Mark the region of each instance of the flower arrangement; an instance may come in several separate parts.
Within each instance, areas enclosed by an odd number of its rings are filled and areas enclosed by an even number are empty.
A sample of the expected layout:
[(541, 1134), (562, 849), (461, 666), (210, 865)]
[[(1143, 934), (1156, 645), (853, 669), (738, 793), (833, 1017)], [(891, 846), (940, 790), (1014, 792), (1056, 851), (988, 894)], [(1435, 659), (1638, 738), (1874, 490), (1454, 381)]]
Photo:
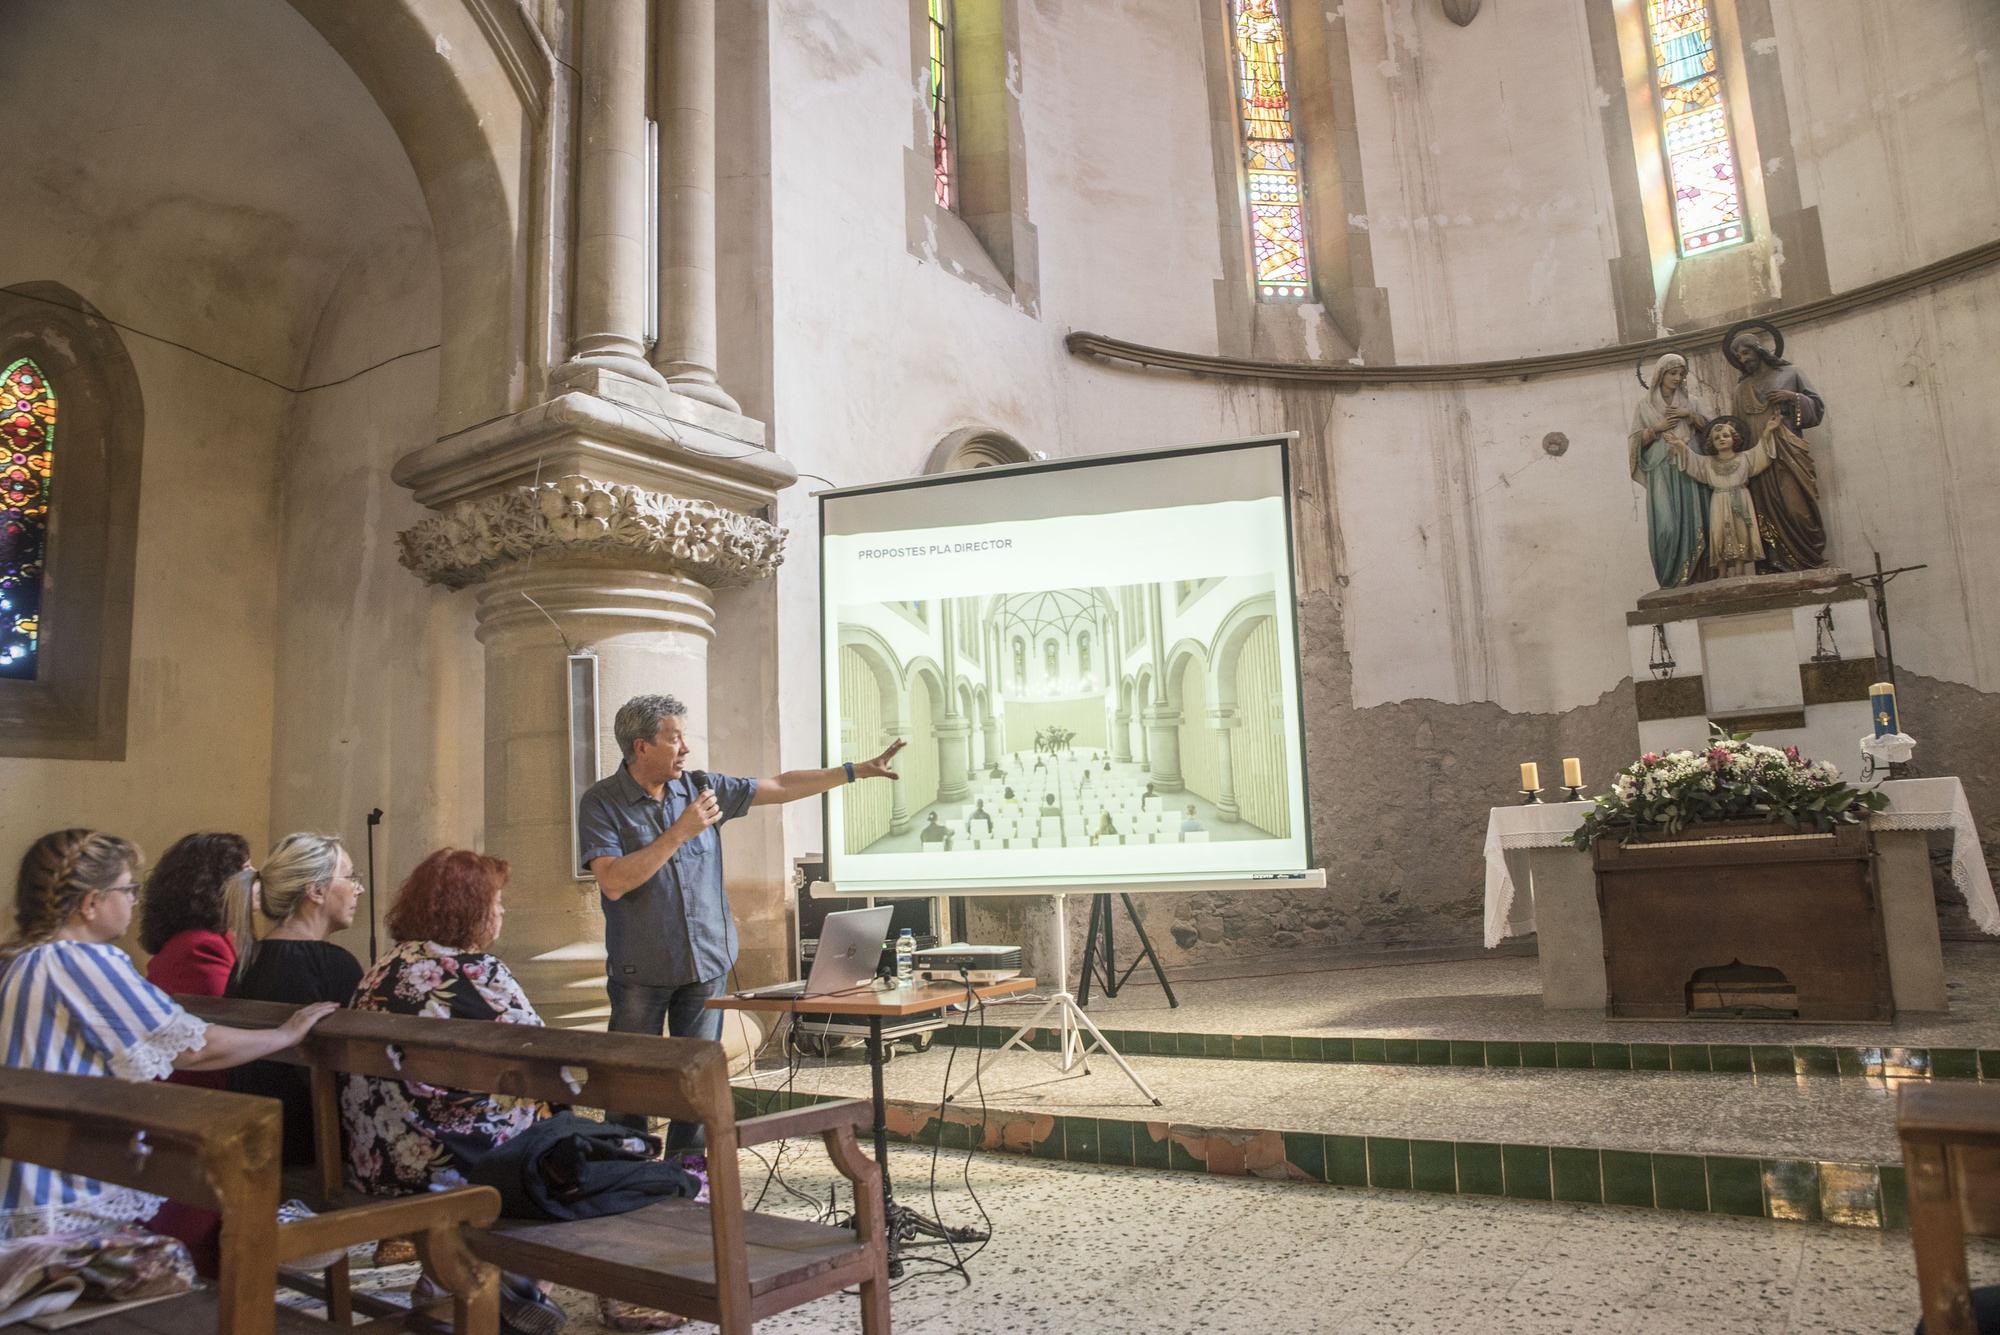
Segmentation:
[(1853, 824), (1887, 806), (1887, 797), (1876, 791), (1858, 789), (1841, 781), (1838, 769), (1829, 762), (1804, 760), (1796, 747), (1776, 748), (1750, 743), (1747, 734), (1731, 734), (1712, 723), (1710, 743), (1704, 750), (1646, 754), (1618, 774), (1610, 791), (1595, 798), (1593, 807), (1566, 842), (1586, 850), (1599, 838), (1612, 837), (1623, 843), (1650, 832), (1672, 834), (1705, 822), (1748, 820), (1781, 822), (1796, 831), (1824, 832), (1839, 824)]

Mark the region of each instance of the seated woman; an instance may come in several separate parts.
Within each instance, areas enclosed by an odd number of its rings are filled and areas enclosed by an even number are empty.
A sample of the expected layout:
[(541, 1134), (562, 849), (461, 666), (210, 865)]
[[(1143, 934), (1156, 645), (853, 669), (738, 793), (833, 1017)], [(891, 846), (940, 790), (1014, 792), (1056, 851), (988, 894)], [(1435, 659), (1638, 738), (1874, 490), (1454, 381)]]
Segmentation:
[[(298, 1005), (317, 1002), (346, 1003), (362, 977), (361, 966), (351, 953), (326, 938), (352, 925), (364, 887), (354, 878), (351, 860), (337, 837), (297, 832), (280, 840), (260, 868), (243, 868), (231, 889), (241, 954), (227, 993), (230, 997)], [(260, 1061), (233, 1073), (229, 1086), (237, 1092), (278, 1099), (284, 1106), (284, 1163), (290, 1165), (311, 1164), (315, 1158), (309, 1072), (304, 1067)], [(277, 923), (260, 942), (254, 934), (258, 917)]]
[[(540, 1026), (542, 1021), (504, 961), (488, 952), (502, 930), (508, 863), (471, 850), (446, 848), (430, 854), (409, 874), (385, 920), (395, 945), (362, 978), (351, 1002), (355, 1010)], [(446, 1136), (470, 1150), (497, 1147), (523, 1132), (550, 1111), (541, 1101), (351, 1075), (345, 1077), (340, 1097), (349, 1180), (362, 1191), (386, 1195), (411, 1194), (465, 1182), (444, 1140)], [(553, 1329), (561, 1311), (522, 1276), (503, 1277), (503, 1327), (524, 1330)], [(601, 1316), (615, 1329), (654, 1330), (682, 1324), (681, 1318), (600, 1300)]]
[[(16, 891), (17, 936), (0, 949), (0, 1027), (7, 1065), (64, 1074), (109, 1076), (143, 1083), (179, 1070), (219, 1070), (261, 1057), (298, 1043), (335, 1006), (305, 1006), (277, 1029), (243, 1030), (208, 1024), (190, 1015), (139, 975), (124, 952), (112, 944), (131, 926), (141, 856), (132, 844), (113, 835), (81, 828), (50, 833), (31, 845), (21, 862)], [(0, 1158), (0, 1238), (120, 1227), (156, 1214), (161, 1197), (47, 1168)]]
[[(249, 865), (249, 845), (242, 836), (231, 833), (195, 833), (174, 842), (148, 875), (140, 905), (139, 945), (151, 956), (146, 968), (146, 979), (164, 993), (213, 997), (223, 996), (238, 959), (229, 902), (229, 881)], [(169, 1082), (218, 1089), (228, 1088), (228, 1074), (220, 1071), (176, 1071)]]
[[(356, 1010), (533, 1025), (543, 1023), (505, 963), (487, 951), (500, 934), (508, 863), (470, 850), (442, 848), (422, 861), (403, 884), (385, 922), (395, 944), (360, 981), (351, 1003)], [(377, 1194), (407, 1194), (460, 1182), (442, 1137), (477, 1137), (485, 1146), (503, 1144), (547, 1112), (541, 1102), (349, 1075), (340, 1094), (350, 1180), (361, 1190)]]
[[(249, 845), (242, 836), (231, 833), (195, 833), (176, 841), (149, 873), (140, 903), (139, 944), (151, 957), (145, 969), (147, 980), (168, 995), (222, 997), (238, 960), (230, 907), (231, 880), (249, 864)], [(219, 1265), (220, 1214), (177, 1201), (168, 1201), (146, 1227), (180, 1239), (187, 1247), (198, 1273), (215, 1278)], [(230, 1073), (222, 1071), (175, 1071), (168, 1082), (226, 1090)]]

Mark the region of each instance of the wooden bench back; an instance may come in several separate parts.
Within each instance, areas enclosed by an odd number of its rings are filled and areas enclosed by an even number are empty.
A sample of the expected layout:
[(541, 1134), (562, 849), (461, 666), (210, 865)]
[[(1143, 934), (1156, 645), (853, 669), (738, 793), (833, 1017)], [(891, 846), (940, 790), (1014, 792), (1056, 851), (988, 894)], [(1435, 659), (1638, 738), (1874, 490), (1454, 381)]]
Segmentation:
[(2000, 1236), (2000, 1087), (1968, 1083), (1905, 1084), (1899, 1095), (1898, 1130), (1903, 1147), (1913, 1244), (1926, 1328), (1932, 1335), (1973, 1335), (1965, 1245), (1966, 1236)]
[(0, 1156), (85, 1176), (219, 1212), (223, 1216), (217, 1288), (219, 1329), (227, 1335), (268, 1335), (275, 1327), (276, 1258), (273, 1243), (280, 1185), (281, 1107), (274, 1101), (182, 1086), (9, 1069), (0, 1085)]
[[(617, 1034), (482, 1021), (452, 1020), (341, 1010), (321, 1021), (300, 1047), (276, 1054), (274, 1061), (381, 1078), (417, 1080), (446, 1087), (700, 1122), (710, 1133), (735, 1124), (725, 1049), (712, 1041)], [(292, 1014), (292, 1006), (233, 999), (182, 996), (175, 999), (204, 1020), (248, 1028), (272, 1028)]]

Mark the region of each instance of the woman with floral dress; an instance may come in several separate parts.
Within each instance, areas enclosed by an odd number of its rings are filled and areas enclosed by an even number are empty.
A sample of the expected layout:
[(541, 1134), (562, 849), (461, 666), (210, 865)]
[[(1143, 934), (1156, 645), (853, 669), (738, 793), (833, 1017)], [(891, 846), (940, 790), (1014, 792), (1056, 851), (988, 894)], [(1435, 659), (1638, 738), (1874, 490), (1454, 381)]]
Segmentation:
[[(362, 977), (351, 1006), (359, 1011), (534, 1025), (543, 1023), (505, 963), (487, 951), (500, 932), (507, 863), (469, 850), (445, 849), (431, 854), (409, 875), (386, 922), (396, 944)], [(341, 1102), (350, 1177), (359, 1189), (378, 1194), (407, 1194), (462, 1182), (444, 1138), (471, 1138), (489, 1148), (506, 1143), (549, 1111), (538, 1101), (440, 1087), (418, 1082), (349, 1075), (345, 1080)]]

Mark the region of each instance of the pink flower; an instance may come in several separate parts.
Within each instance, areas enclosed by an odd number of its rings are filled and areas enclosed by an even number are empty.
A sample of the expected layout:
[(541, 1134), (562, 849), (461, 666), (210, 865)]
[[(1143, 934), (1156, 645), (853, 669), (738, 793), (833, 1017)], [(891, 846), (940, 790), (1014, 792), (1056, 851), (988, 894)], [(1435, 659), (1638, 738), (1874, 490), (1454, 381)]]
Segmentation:
[(1641, 755), (1640, 762), (1643, 765), (1650, 766), (1658, 763), (1659, 759), (1658, 753), (1648, 752)]

